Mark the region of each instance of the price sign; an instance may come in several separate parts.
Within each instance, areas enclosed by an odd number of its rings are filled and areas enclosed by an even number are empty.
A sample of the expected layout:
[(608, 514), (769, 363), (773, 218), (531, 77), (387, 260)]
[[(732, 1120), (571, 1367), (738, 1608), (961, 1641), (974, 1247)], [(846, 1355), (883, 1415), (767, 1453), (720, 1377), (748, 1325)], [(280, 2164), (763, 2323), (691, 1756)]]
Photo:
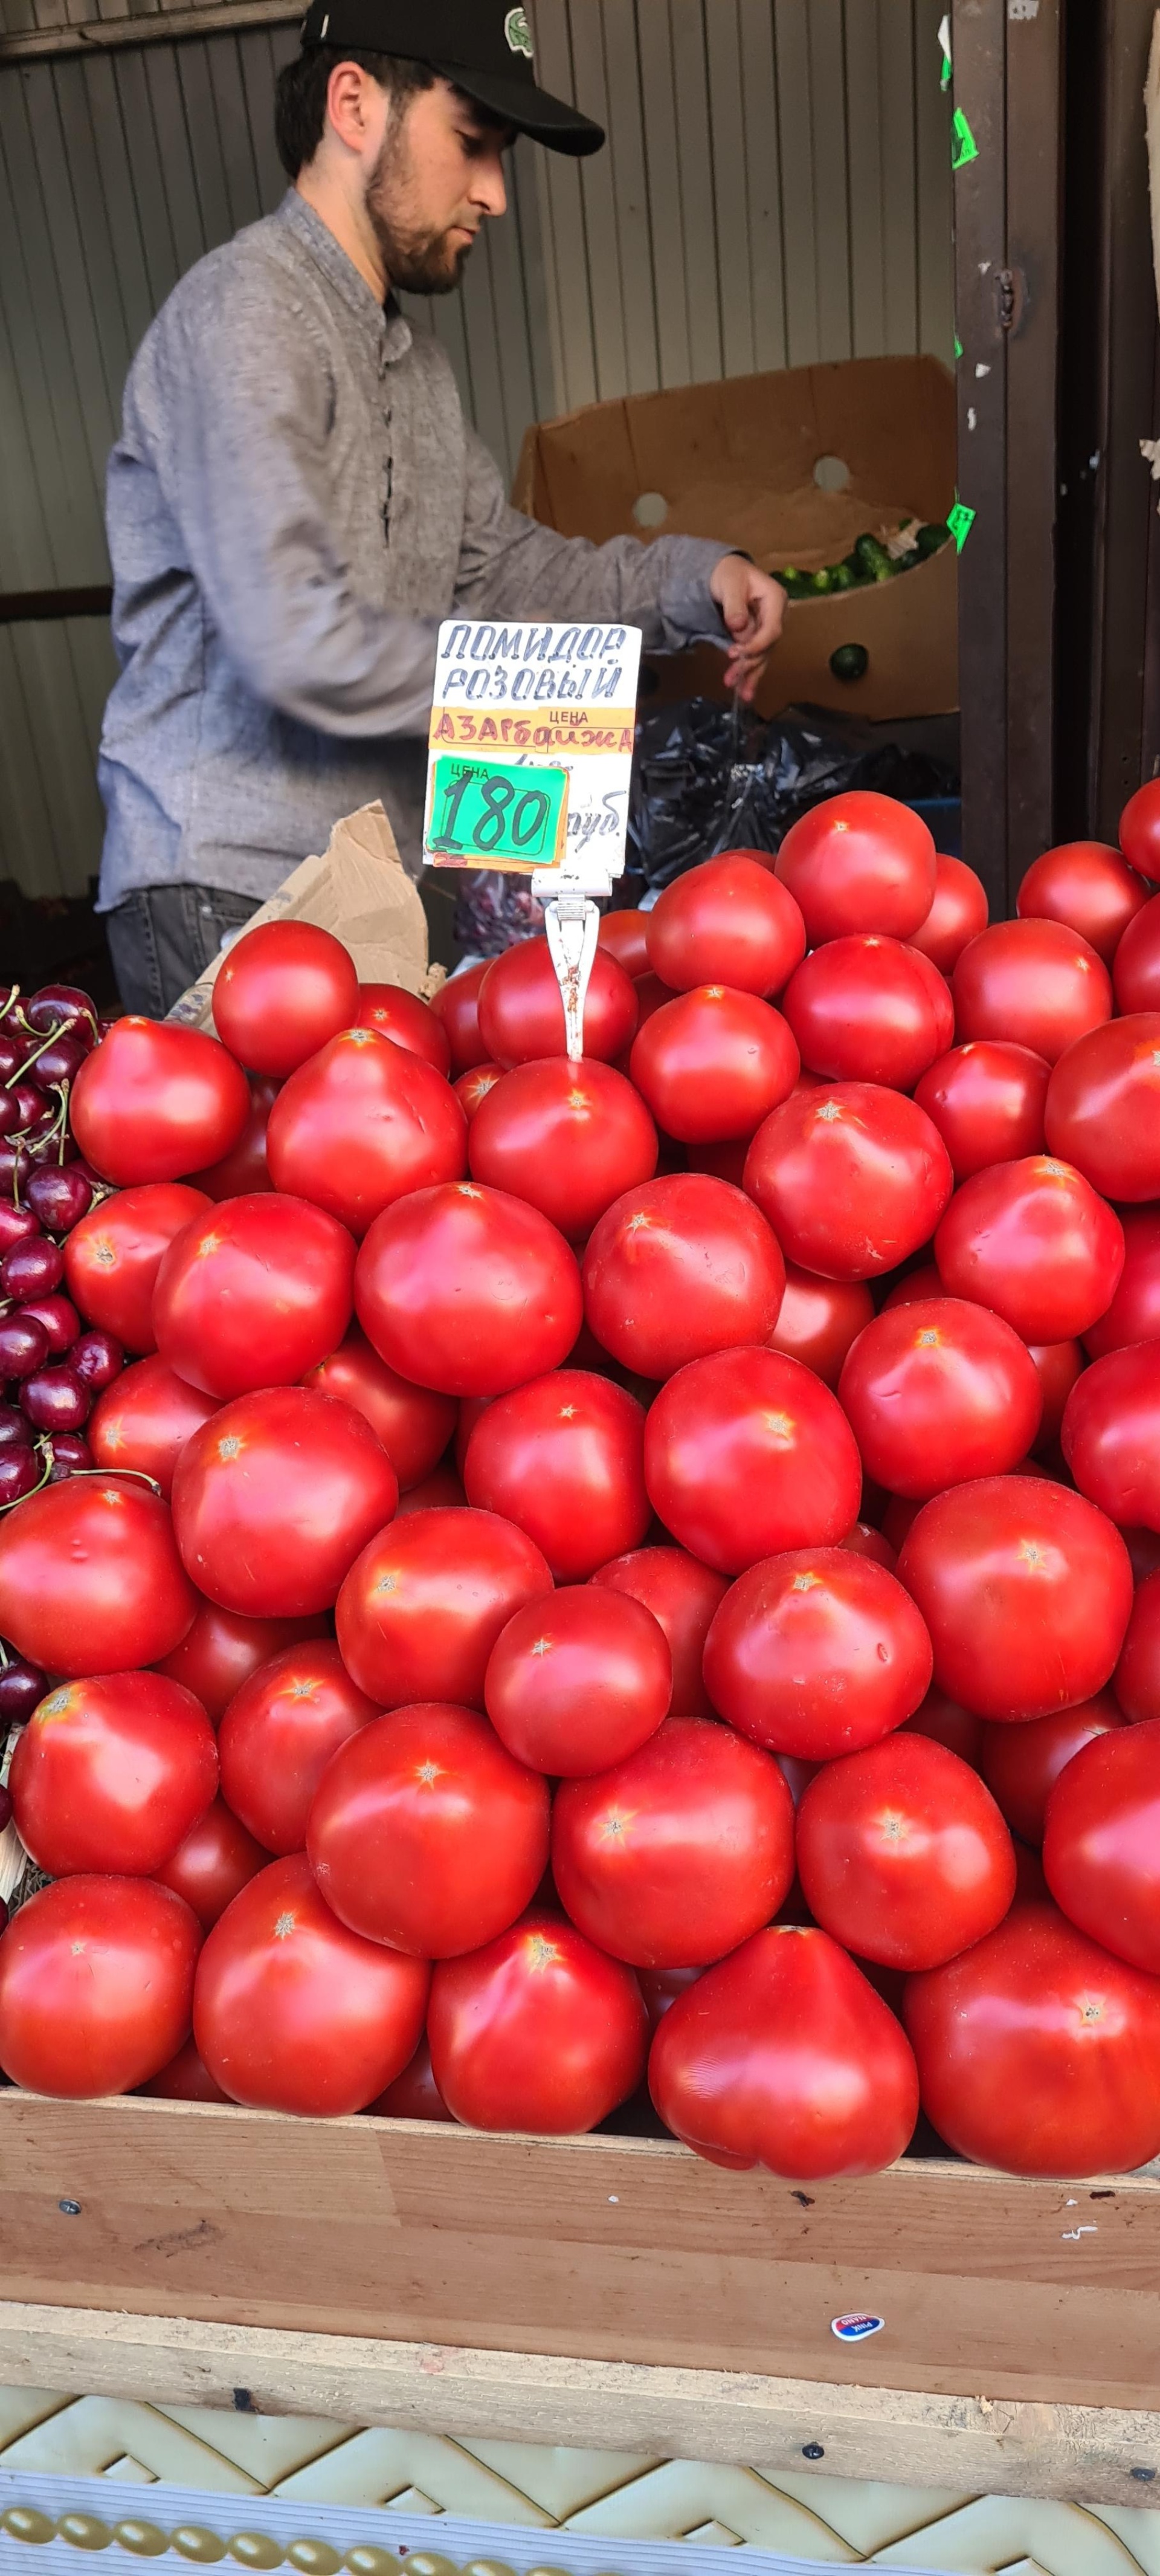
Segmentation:
[(572, 889), (605, 894), (623, 870), (641, 638), (639, 629), (612, 623), (590, 625), (450, 619), (440, 627), (431, 724), (424, 851), (433, 866), (487, 867), (535, 875), (537, 895)]
[(563, 768), (445, 754), (432, 759), (426, 848), (431, 859), (458, 864), (519, 870), (558, 865), (565, 843), (569, 773)]

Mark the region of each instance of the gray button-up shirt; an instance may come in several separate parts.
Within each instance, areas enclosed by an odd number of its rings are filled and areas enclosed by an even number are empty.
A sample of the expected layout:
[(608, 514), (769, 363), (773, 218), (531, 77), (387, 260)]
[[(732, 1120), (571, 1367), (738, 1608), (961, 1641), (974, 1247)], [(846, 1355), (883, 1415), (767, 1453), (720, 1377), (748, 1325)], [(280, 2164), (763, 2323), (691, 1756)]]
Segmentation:
[(561, 537), (510, 508), (495, 464), (465, 422), (447, 355), (433, 336), (415, 334), (392, 301), (384, 309), (317, 214), (292, 190), (277, 211), (202, 260), (181, 280), (147, 333), (126, 381), (122, 433), (110, 457), (106, 507), (114, 581), (113, 632), (121, 668), (105, 714), (98, 776), (108, 812), (99, 907), (108, 910), (135, 889), (178, 881), (268, 896), (305, 854), (324, 849), (335, 818), (381, 795), (409, 866), (417, 868), (437, 622), (450, 614), (630, 620), (653, 649), (673, 649), (695, 634), (725, 638), (707, 580), (724, 547), (682, 537), (590, 543)]

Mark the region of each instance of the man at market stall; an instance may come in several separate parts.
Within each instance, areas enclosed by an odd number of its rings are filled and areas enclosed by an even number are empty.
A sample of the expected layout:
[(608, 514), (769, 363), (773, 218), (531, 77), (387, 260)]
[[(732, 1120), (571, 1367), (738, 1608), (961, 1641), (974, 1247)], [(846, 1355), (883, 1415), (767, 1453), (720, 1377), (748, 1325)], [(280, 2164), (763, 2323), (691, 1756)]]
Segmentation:
[(785, 594), (741, 554), (700, 539), (566, 539), (509, 508), (497, 468), (465, 420), (445, 349), (406, 320), (395, 297), (454, 290), (484, 221), (505, 211), (504, 152), (519, 133), (572, 156), (599, 149), (602, 129), (537, 85), (526, 12), (501, 0), (310, 0), (299, 52), (278, 78), (275, 137), (292, 185), (278, 210), (199, 262), (178, 285), (149, 330), (130, 372), (106, 495), (120, 675), (106, 709), (99, 769), (108, 820), (99, 899), (124, 1004), (162, 1014), (238, 925), (308, 853), (325, 848), (336, 817), (381, 795), (408, 867), (417, 874), (437, 622), (449, 615), (631, 621), (654, 651), (706, 637), (726, 650), (725, 681), (749, 696), (780, 626)]

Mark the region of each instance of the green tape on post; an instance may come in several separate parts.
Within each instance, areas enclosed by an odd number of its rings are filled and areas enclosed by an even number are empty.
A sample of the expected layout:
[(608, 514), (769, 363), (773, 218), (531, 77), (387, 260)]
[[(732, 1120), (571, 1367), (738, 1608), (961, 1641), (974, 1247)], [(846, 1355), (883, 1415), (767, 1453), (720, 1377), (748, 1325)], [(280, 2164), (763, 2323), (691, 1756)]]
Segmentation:
[(956, 361), (961, 359), (964, 353), (962, 343), (956, 331), (954, 338), (954, 354)]
[(978, 147), (967, 119), (963, 111), (957, 108), (953, 112), (953, 131), (957, 148), (952, 153), (952, 171), (958, 172), (978, 157)]
[(964, 544), (976, 517), (975, 510), (956, 500), (952, 508), (948, 513), (946, 523), (954, 539), (957, 553), (961, 554)]

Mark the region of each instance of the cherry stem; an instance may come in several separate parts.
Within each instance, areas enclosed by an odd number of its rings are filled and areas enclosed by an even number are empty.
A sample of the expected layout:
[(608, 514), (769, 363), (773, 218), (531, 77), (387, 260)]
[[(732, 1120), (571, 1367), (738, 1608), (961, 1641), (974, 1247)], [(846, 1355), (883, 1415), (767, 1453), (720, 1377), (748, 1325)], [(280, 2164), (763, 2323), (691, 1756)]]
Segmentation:
[(32, 1495), (42, 1490), (49, 1480), (52, 1468), (52, 1458), (50, 1453), (36, 1485), (26, 1494), (12, 1498), (9, 1502), (0, 1504), (0, 1514), (18, 1508), (19, 1504), (30, 1499)]
[(21, 1065), (17, 1067), (7, 1079), (4, 1088), (11, 1088), (26, 1076), (29, 1068), (65, 1032), (66, 1024), (62, 1022), (53, 1026), (47, 1034), (43, 1036), (39, 1045), (26, 1056)]

